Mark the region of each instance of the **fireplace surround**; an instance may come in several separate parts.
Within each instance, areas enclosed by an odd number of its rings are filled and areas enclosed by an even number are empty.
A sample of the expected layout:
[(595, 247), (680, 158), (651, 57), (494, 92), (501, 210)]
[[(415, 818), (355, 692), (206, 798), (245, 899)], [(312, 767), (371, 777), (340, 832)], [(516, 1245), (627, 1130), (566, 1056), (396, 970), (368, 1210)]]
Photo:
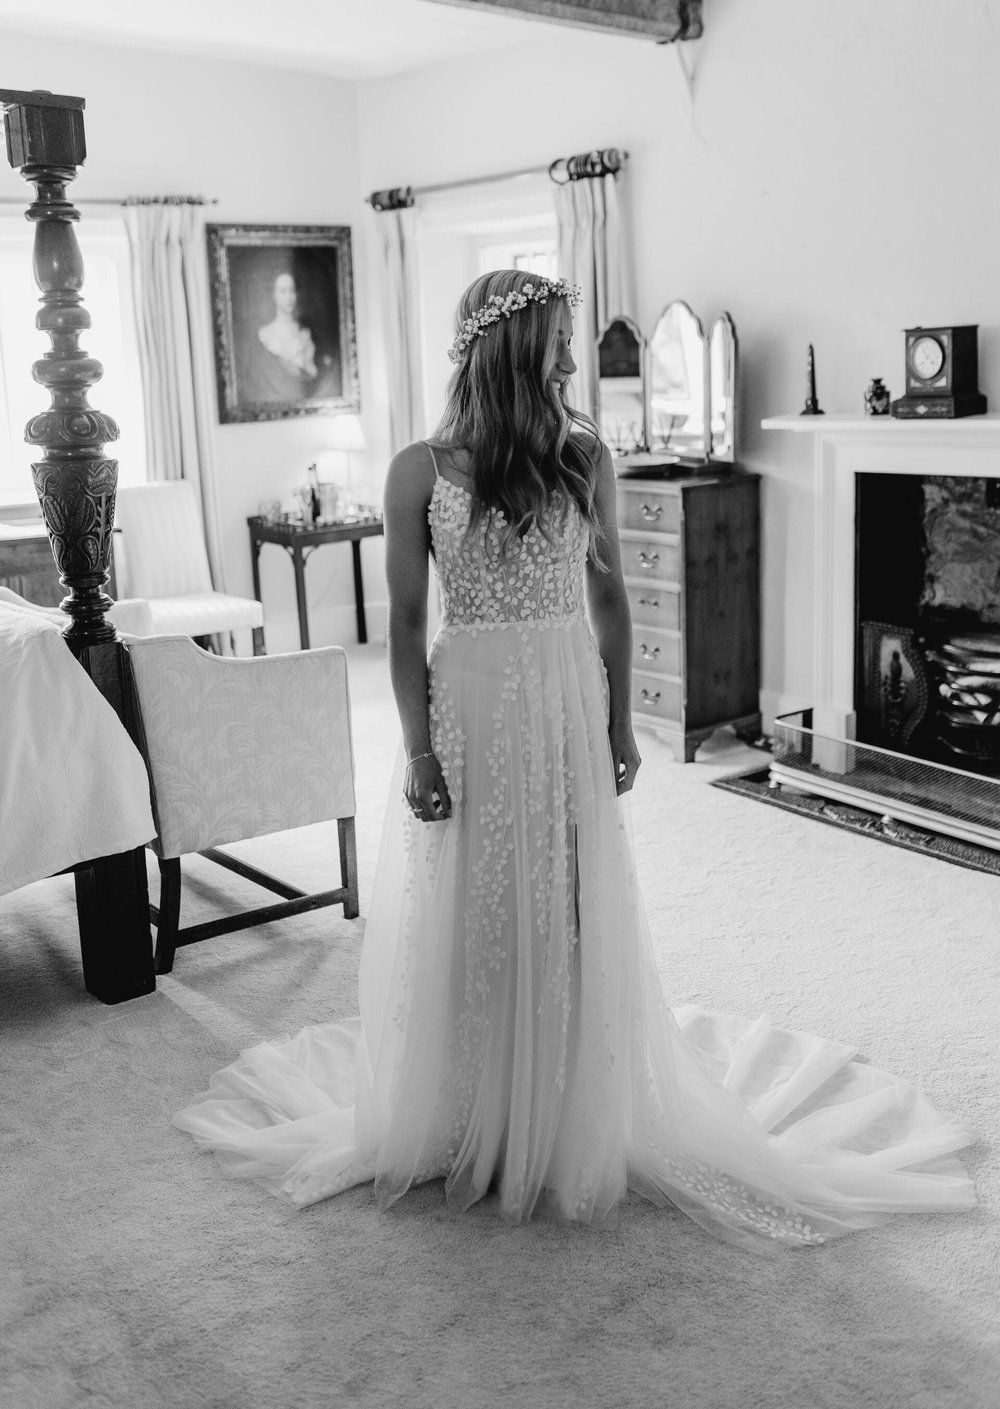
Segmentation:
[(827, 414), (821, 417), (781, 416), (763, 420), (763, 428), (808, 436), (812, 442), (814, 503), (813, 698), (811, 711), (776, 721), (773, 781), (885, 813), (902, 821), (1000, 849), (1000, 780), (965, 767), (927, 762), (909, 753), (855, 743), (858, 733), (857, 661), (859, 657), (856, 543), (857, 476), (906, 476), (934, 479), (972, 478), (1000, 482), (1000, 415), (986, 415), (946, 421), (921, 422)]

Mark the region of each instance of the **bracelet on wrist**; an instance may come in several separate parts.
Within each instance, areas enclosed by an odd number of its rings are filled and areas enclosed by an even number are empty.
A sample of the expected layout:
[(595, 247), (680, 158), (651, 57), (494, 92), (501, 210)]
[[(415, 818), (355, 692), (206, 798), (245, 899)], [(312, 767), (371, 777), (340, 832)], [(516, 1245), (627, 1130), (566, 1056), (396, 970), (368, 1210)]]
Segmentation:
[(430, 751), (416, 756), (408, 760), (408, 766), (423, 759), (435, 757), (434, 751)]

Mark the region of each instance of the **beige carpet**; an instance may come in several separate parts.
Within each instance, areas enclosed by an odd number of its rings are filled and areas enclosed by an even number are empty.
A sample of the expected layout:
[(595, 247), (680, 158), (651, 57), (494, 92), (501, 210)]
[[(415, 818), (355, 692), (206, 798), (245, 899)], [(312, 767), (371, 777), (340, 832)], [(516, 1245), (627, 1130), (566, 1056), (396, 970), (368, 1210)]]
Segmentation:
[[(632, 805), (640, 873), (670, 998), (771, 1017), (855, 1043), (871, 1061), (920, 1082), (940, 1105), (962, 1111), (982, 1134), (969, 1159), (983, 1202), (976, 1214), (917, 1218), (769, 1262), (718, 1244), (685, 1220), (632, 1201), (615, 1232), (503, 1226), (488, 1202), (458, 1220), (444, 1211), (440, 1185), (426, 1186), (383, 1215), (365, 1187), (297, 1213), (247, 1185), (230, 1181), (167, 1120), (241, 1045), (354, 1011), (362, 924), (328, 910), (179, 952), (175, 973), (153, 995), (111, 1009), (82, 990), (70, 881), (55, 878), (0, 900), (0, 1062), (4, 1079), (0, 1392), (2, 1409), (315, 1409), (345, 1405), (491, 1409), (495, 1406), (682, 1406), (686, 1409), (993, 1409), (1000, 1401), (997, 1130), (1000, 1098), (997, 1018), (999, 881), (780, 812), (706, 786), (711, 778), (761, 761), (722, 733), (686, 768), (644, 733), (645, 766)], [(363, 898), (368, 892), (396, 733), (383, 654), (372, 646), (351, 651)], [(255, 843), (253, 854), (317, 884), (336, 851), (332, 828)], [(243, 883), (206, 866), (189, 887), (198, 906)]]

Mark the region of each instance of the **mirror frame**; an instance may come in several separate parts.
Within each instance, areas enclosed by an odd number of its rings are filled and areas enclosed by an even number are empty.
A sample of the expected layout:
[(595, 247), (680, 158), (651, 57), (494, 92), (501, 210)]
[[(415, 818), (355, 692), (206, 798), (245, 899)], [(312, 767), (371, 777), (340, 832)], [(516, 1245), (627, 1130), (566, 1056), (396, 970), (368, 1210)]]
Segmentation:
[(638, 347), (641, 412), (641, 443), (630, 452), (620, 452), (625, 454), (645, 452), (649, 444), (648, 394), (648, 343), (637, 323), (627, 315), (621, 314), (610, 319), (601, 331), (596, 343), (597, 365), (597, 419), (598, 430), (604, 440), (601, 401), (600, 348), (609, 330), (616, 324), (624, 324), (632, 334)]
[[(651, 454), (675, 457), (694, 466), (704, 465), (708, 463), (711, 451), (710, 423), (707, 417), (710, 411), (708, 346), (701, 321), (685, 300), (676, 299), (670, 301), (663, 309), (656, 323), (648, 344), (647, 360), (646, 401), (647, 448)], [(700, 341), (702, 366), (701, 404), (701, 414), (704, 431), (701, 441), (701, 449), (672, 447), (668, 444), (658, 448), (652, 445), (652, 384), (653, 342), (661, 323), (675, 309), (683, 312), (689, 317)]]
[[(710, 454), (712, 459), (731, 464), (736, 462), (738, 387), (738, 341), (734, 321), (728, 311), (723, 311), (712, 323), (707, 340), (708, 362), (708, 419)], [(715, 379), (713, 373), (713, 352), (717, 335), (727, 341), (730, 367), (729, 386), (729, 404), (726, 417), (726, 431), (717, 440), (714, 428), (715, 418)]]

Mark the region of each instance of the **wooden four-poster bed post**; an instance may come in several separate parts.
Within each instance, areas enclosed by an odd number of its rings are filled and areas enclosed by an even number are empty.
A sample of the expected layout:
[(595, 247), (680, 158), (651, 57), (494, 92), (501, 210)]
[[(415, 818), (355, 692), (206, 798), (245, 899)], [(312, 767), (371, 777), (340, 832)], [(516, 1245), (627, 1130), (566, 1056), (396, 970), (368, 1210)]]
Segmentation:
[[(112, 603), (104, 588), (108, 581), (118, 462), (105, 456), (105, 443), (119, 438), (114, 420), (89, 406), (87, 391), (103, 374), (102, 365), (79, 346), (79, 335), (91, 327), (91, 318), (82, 303), (83, 263), (73, 226), (80, 217), (65, 192), (86, 157), (82, 98), (0, 89), (9, 162), (36, 190), (25, 216), (35, 224), (33, 271), (42, 295), (35, 325), (49, 336), (51, 347), (33, 366), (34, 379), (51, 393), (51, 407), (30, 418), (24, 438), (41, 453), (32, 466), (34, 484), (61, 581), (68, 593), (60, 605), (69, 618), (64, 634), (67, 645), (135, 738), (137, 714), (126, 649), (105, 614)], [(144, 848), (90, 861), (74, 869), (85, 987), (105, 1003), (116, 1003), (155, 989)]]

